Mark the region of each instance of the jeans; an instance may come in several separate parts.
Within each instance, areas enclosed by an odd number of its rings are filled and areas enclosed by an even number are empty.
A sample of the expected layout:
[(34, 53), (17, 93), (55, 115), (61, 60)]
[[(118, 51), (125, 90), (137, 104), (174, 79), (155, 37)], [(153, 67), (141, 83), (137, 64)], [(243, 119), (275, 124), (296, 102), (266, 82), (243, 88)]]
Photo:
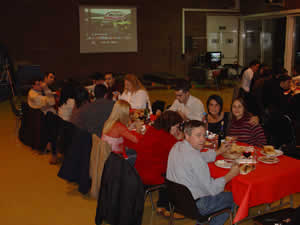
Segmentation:
[[(222, 192), (214, 196), (207, 196), (203, 197), (196, 201), (196, 204), (199, 210), (200, 214), (204, 215), (208, 215), (220, 210), (227, 208), (231, 208), (233, 212), (234, 207), (234, 203), (233, 199), (232, 194), (231, 192)], [(212, 219), (209, 224), (212, 225), (223, 225), (226, 221), (229, 216), (229, 214), (228, 213), (224, 213), (222, 214), (217, 216)], [(199, 224), (199, 222), (196, 223)]]

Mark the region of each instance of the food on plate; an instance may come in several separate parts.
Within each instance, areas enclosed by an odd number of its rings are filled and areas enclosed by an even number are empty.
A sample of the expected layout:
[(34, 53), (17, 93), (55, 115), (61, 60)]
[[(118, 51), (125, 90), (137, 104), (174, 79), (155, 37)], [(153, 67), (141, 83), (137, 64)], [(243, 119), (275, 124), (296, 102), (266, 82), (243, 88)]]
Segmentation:
[(258, 158), (259, 161), (269, 164), (278, 163), (279, 161), (279, 159), (275, 157), (266, 156), (262, 156)]
[(235, 143), (233, 143), (231, 148), (230, 153), (240, 153), (244, 152), (244, 146), (240, 146)]
[(263, 148), (263, 152), (268, 155), (275, 155), (276, 153), (274, 147), (270, 145), (265, 145)]
[(236, 140), (236, 137), (230, 136), (226, 136), (225, 139), (227, 142), (232, 142)]
[(240, 174), (243, 174), (244, 175), (249, 173), (253, 170), (255, 169), (255, 165), (253, 164), (242, 164), (240, 167)]
[(236, 159), (240, 158), (242, 154), (237, 152), (232, 152), (234, 153), (228, 152), (226, 152), (222, 154), (223, 157), (227, 159)]
[(216, 166), (223, 168), (231, 168), (232, 164), (232, 161), (224, 160), (217, 160), (215, 163)]

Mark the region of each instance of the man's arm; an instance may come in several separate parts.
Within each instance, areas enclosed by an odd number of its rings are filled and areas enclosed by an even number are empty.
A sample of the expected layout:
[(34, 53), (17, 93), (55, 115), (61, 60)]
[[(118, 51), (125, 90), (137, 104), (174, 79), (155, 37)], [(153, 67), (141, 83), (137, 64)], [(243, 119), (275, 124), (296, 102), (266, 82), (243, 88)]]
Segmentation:
[(226, 183), (226, 181), (225, 177), (221, 177), (216, 179), (212, 178), (210, 174), (209, 168), (206, 162), (202, 159), (202, 160), (197, 157), (194, 157), (190, 163), (192, 172), (194, 173), (193, 179), (199, 188), (201, 192), (206, 193), (210, 195), (214, 195), (218, 194), (223, 191), (224, 191), (224, 187)]
[(195, 102), (195, 99), (190, 105), (185, 107), (184, 112), (183, 112), (187, 118), (202, 121), (202, 118), (205, 111), (204, 108), (203, 104), (198, 98)]
[(168, 110), (174, 111), (178, 111), (179, 107), (179, 103), (178, 100), (174, 100), (173, 104), (171, 106)]

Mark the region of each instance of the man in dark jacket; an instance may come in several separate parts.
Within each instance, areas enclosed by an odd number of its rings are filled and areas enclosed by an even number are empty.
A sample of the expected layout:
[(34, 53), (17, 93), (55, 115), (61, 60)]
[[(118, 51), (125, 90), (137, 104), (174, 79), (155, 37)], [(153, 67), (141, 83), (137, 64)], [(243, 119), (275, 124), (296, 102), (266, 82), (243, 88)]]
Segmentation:
[(96, 101), (84, 105), (80, 107), (77, 111), (73, 113), (71, 118), (71, 122), (80, 128), (84, 130), (86, 130), (92, 134), (96, 134), (97, 136), (101, 137), (102, 133), (102, 130), (105, 122), (108, 118), (112, 110), (114, 103), (113, 101), (106, 98), (107, 94), (107, 89), (104, 85), (100, 84), (96, 85), (94, 93), (95, 93)]

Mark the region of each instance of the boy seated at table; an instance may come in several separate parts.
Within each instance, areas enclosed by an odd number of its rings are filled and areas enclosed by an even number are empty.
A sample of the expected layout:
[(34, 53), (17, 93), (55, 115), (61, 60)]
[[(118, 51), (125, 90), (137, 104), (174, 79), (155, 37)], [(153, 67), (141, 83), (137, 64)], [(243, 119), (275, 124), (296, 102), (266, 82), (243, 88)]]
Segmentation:
[[(211, 177), (208, 165), (207, 163), (215, 161), (216, 157), (224, 152), (229, 151), (231, 147), (230, 144), (223, 144), (217, 151), (211, 150), (205, 152), (201, 152), (204, 146), (206, 138), (206, 126), (202, 121), (192, 120), (184, 123), (184, 130), (185, 140), (175, 144), (169, 153), (167, 169), (167, 179), (185, 185), (190, 190), (198, 208), (200, 213), (204, 215), (210, 214), (219, 210), (224, 209), (229, 207), (233, 209), (234, 205), (233, 197), (231, 192), (224, 192), (224, 188), (226, 183), (239, 174), (239, 165), (234, 164), (228, 173), (223, 177), (215, 179)], [(224, 224), (229, 215), (225, 213), (213, 218), (210, 223), (216, 225)]]

